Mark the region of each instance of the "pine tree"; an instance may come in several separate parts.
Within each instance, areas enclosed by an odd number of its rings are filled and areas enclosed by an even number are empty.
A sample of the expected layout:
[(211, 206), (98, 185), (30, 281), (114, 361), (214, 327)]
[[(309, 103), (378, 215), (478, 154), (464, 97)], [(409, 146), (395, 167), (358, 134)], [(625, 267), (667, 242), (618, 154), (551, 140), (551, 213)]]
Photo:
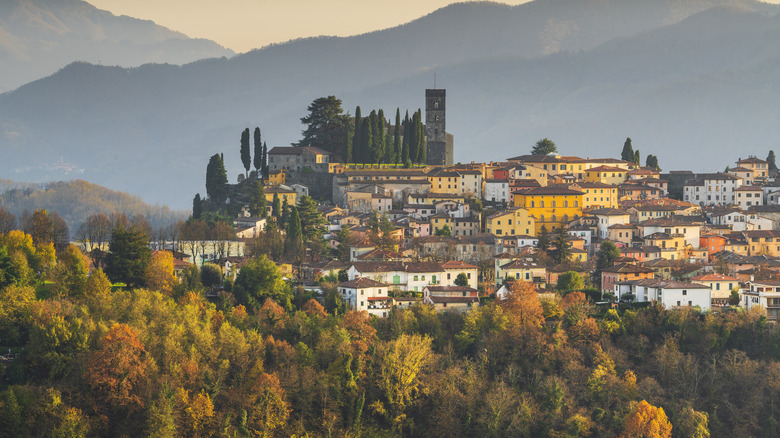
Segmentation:
[(222, 156), (220, 154), (216, 154), (211, 157), (207, 166), (206, 185), (207, 196), (216, 203), (219, 204), (223, 203), (226, 198), (227, 192), (227, 186), (228, 180)]
[(533, 155), (546, 155), (558, 152), (557, 151), (557, 147), (555, 143), (551, 140), (547, 138), (539, 139), (532, 148), (531, 153)]
[(202, 201), (200, 195), (198, 194), (200, 193), (196, 194), (193, 200), (192, 217), (194, 219), (198, 219), (201, 217), (202, 213)]
[(248, 127), (241, 133), (240, 148), (240, 154), (242, 163), (246, 171), (246, 176), (248, 177), (249, 170), (252, 164), (250, 148), (250, 131)]
[(552, 244), (554, 249), (552, 253), (552, 257), (555, 262), (559, 264), (568, 260), (571, 255), (571, 245), (567, 239), (568, 235), (562, 225), (556, 232), (553, 238)]
[(397, 108), (395, 120), (394, 134), (393, 149), (393, 160), (392, 162), (397, 164), (401, 160), (402, 152), (401, 147), (401, 130), (400, 108)]
[(253, 139), (254, 141), (253, 146), (254, 146), (253, 150), (254, 154), (253, 159), (253, 164), (259, 178), (261, 178), (264, 167), (263, 165), (264, 155), (262, 147), (261, 134), (260, 128), (256, 127), (254, 131)]
[(629, 162), (634, 162), (635, 158), (635, 154), (632, 145), (631, 139), (627, 138), (624, 144), (623, 149), (621, 153), (621, 160)]

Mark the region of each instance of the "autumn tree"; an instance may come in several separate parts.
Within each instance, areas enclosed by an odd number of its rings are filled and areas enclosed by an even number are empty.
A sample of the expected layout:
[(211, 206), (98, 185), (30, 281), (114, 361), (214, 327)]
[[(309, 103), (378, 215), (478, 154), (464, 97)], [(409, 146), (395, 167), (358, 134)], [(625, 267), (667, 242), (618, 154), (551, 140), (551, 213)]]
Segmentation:
[(257, 378), (252, 386), (248, 402), (246, 426), (256, 435), (266, 437), (275, 436), (275, 432), (285, 426), (290, 414), (285, 391), (282, 387), (278, 378), (275, 374), (262, 373)]
[(258, 309), (266, 299), (272, 299), (285, 308), (290, 309), (292, 295), (288, 285), (284, 281), (276, 264), (269, 260), (264, 256), (251, 259), (243, 265), (235, 281), (233, 288), (235, 294), (241, 303)]
[(85, 378), (90, 387), (113, 408), (130, 411), (143, 408), (144, 404), (144, 396), (143, 392), (149, 364), (145, 348), (138, 337), (137, 332), (126, 324), (115, 324), (101, 340), (101, 347), (90, 356), (87, 362)]
[(145, 283), (147, 288), (169, 295), (173, 292), (173, 288), (177, 282), (174, 272), (174, 261), (172, 252), (168, 251), (157, 251), (152, 254), (150, 261), (145, 274)]
[(533, 284), (525, 281), (516, 281), (511, 283), (510, 292), (506, 300), (502, 305), (509, 316), (518, 327), (540, 327), (544, 321), (543, 310), (538, 298), (538, 295)]
[(17, 225), (17, 220), (16, 216), (3, 207), (0, 207), (0, 234), (4, 234), (12, 230), (16, 229)]
[(51, 289), (53, 296), (68, 296), (79, 297), (84, 295), (88, 276), (87, 260), (79, 248), (72, 244), (60, 254), (57, 263), (53, 270), (52, 275), (53, 284)]
[(642, 399), (625, 418), (625, 426), (623, 434), (621, 436), (627, 438), (671, 438), (672, 434), (672, 426), (662, 408), (653, 406)]

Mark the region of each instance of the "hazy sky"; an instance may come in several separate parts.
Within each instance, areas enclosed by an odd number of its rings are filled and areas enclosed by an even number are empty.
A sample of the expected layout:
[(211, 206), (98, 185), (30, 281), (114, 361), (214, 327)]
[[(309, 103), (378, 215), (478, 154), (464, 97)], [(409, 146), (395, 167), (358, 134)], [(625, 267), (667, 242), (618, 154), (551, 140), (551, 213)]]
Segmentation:
[[(244, 52), (276, 42), (281, 42), (300, 37), (324, 35), (352, 35), (395, 26), (412, 20), (456, 1), (454, 0), (403, 0), (387, 1), (365, 0), (137, 0), (85, 0), (100, 9), (108, 10), (114, 14), (152, 20), (161, 25), (194, 37), (211, 39), (237, 52)], [(529, 0), (505, 0), (501, 3), (516, 4), (524, 3)]]

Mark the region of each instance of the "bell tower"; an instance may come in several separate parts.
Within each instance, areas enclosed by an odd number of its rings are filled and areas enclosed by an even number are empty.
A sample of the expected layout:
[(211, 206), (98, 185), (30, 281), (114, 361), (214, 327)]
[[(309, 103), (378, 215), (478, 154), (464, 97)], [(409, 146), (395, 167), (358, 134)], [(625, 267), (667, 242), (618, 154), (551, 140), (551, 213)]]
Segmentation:
[(426, 136), (426, 160), (428, 165), (453, 165), (453, 145), (446, 132), (446, 89), (426, 89), (426, 122), (425, 126)]

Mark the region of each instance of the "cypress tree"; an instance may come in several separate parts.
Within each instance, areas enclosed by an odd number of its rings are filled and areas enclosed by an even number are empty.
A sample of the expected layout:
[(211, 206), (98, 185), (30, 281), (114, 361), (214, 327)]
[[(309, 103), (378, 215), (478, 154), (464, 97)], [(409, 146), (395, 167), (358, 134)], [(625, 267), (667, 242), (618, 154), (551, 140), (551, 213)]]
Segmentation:
[(272, 203), (272, 214), (275, 218), (279, 219), (280, 218), (281, 210), (281, 203), (279, 198), (278, 193), (274, 193)]
[(776, 159), (775, 154), (773, 150), (770, 150), (767, 157), (765, 161), (767, 161), (768, 165), (768, 167), (770, 171), (777, 170)]
[(409, 144), (410, 136), (410, 132), (409, 125), (410, 123), (408, 111), (407, 109), (403, 123), (403, 127), (402, 152), (401, 159), (404, 165), (408, 166), (411, 162), (411, 158), (410, 143)]
[(288, 257), (296, 259), (302, 255), (303, 247), (303, 234), (299, 214), (297, 208), (293, 207), (292, 206), (286, 228), (285, 253)]
[(263, 163), (264, 156), (262, 148), (261, 133), (260, 128), (256, 127), (254, 131), (253, 139), (254, 143), (254, 149), (253, 164), (259, 178), (261, 177), (260, 173), (261, 174), (264, 168)]
[(623, 161), (632, 162), (635, 160), (635, 154), (633, 150), (631, 139), (627, 138), (624, 144), (623, 149), (621, 153), (621, 158)]
[(361, 129), (361, 146), (362, 154), (361, 152), (360, 162), (363, 163), (373, 162), (372, 159), (373, 148), (372, 147), (372, 141), (373, 137), (370, 117), (363, 119)]
[(384, 112), (380, 108), (377, 115), (375, 137), (377, 145), (375, 147), (377, 151), (377, 163), (382, 162), (387, 163), (389, 162), (386, 141), (385, 129), (386, 127), (386, 121), (384, 117)]
[(640, 151), (637, 149), (634, 154), (634, 157), (633, 162), (637, 164), (638, 166), (640, 163)]
[(282, 204), (281, 213), (281, 215), (279, 219), (279, 226), (284, 228), (287, 224), (289, 217), (290, 212), (290, 208), (288, 204), (287, 197), (284, 197)]
[(400, 138), (401, 137), (400, 128), (401, 130), (400, 108), (397, 108), (395, 120), (394, 134), (393, 151), (393, 163), (398, 163), (402, 154)]
[(246, 171), (246, 175), (248, 178), (248, 173), (252, 163), (251, 157), (250, 146), (250, 131), (247, 127), (242, 133), (240, 143), (240, 154), (242, 163)]
[(363, 154), (362, 147), (362, 119), (361, 110), (360, 106), (357, 106), (355, 111), (354, 124), (354, 129), (352, 147), (352, 152), (351, 156), (352, 162), (356, 163), (360, 162), (360, 160)]
[(269, 170), (268, 159), (268, 154), (267, 145), (264, 141), (263, 144), (262, 152), (261, 167), (263, 181), (268, 179)]
[(422, 119), (422, 114), (421, 109), (418, 109), (417, 122), (417, 132), (416, 139), (418, 143), (417, 147), (418, 149), (418, 163), (425, 163), (427, 153), (425, 145), (425, 136), (424, 125)]
[(253, 216), (265, 217), (267, 214), (266, 203), (266, 199), (265, 195), (264, 188), (262, 181), (256, 180), (253, 184), (250, 196), (250, 214)]
[(193, 219), (198, 219), (201, 217), (202, 213), (202, 201), (200, 196), (198, 192), (193, 199), (192, 216)]

